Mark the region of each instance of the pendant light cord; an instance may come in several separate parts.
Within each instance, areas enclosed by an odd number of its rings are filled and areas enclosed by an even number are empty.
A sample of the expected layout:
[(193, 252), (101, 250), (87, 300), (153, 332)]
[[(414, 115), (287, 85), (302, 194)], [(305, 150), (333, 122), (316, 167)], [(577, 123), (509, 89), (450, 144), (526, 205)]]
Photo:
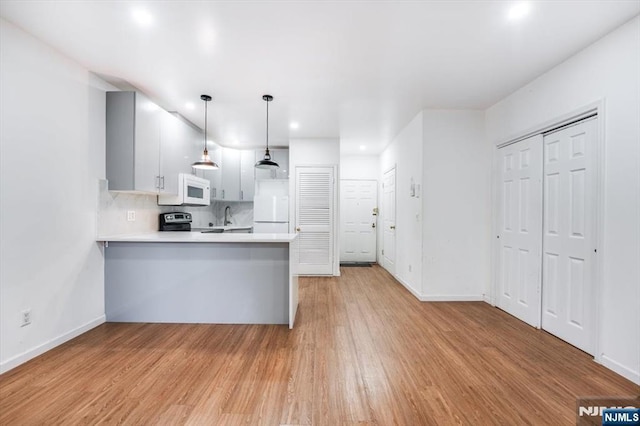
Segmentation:
[(268, 154), (268, 149), (269, 131), (269, 102), (267, 99), (266, 105), (267, 103), (266, 118), (266, 150)]
[(207, 151), (207, 117), (208, 115), (207, 110), (207, 106), (208, 102), (209, 101), (205, 100), (205, 122), (204, 141), (204, 151)]

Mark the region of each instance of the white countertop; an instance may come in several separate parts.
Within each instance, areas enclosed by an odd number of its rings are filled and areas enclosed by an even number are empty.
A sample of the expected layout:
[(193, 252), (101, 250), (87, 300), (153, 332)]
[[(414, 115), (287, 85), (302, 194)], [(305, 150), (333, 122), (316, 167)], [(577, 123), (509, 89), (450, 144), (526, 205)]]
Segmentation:
[(192, 227), (192, 232), (204, 230), (221, 229), (225, 231), (232, 231), (237, 230), (235, 231), (247, 230), (247, 231), (252, 229), (252, 226), (242, 226), (232, 225), (228, 225), (226, 226), (221, 226), (199, 227)]
[(123, 234), (115, 235), (98, 236), (95, 241), (104, 242), (162, 242), (179, 243), (183, 242), (202, 243), (290, 243), (298, 236), (295, 234), (243, 233), (202, 233), (198, 231), (190, 232), (156, 232), (140, 234), (124, 235)]

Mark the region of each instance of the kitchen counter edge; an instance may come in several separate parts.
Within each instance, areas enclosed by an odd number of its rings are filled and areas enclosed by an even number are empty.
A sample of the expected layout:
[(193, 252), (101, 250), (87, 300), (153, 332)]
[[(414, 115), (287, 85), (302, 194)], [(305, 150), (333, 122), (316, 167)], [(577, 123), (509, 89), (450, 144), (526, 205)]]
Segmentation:
[(262, 233), (211, 233), (189, 232), (165, 232), (167, 231), (138, 234), (125, 234), (98, 236), (96, 242), (149, 242), (190, 243), (289, 243), (293, 241), (297, 238), (297, 234), (281, 233), (276, 234)]

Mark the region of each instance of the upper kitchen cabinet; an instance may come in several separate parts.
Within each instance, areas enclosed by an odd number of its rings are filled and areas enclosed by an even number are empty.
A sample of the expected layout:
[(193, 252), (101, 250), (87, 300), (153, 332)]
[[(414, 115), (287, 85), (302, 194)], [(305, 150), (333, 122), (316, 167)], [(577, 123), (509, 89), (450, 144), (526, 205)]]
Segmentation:
[(211, 200), (239, 201), (253, 201), (255, 181), (254, 170), (254, 150), (239, 150), (231, 148), (221, 147), (216, 146), (215, 148), (209, 147), (209, 153), (213, 161), (220, 166), (220, 170), (208, 171), (204, 173), (203, 177), (209, 180), (211, 185)]
[(127, 91), (107, 92), (106, 125), (106, 175), (109, 182), (109, 190), (178, 194), (178, 173), (192, 173), (191, 164), (198, 158), (197, 147), (201, 137), (201, 131), (191, 125), (179, 116), (165, 111), (139, 92)]
[(106, 112), (106, 176), (109, 181), (109, 190), (132, 191), (156, 193), (160, 185), (160, 179), (158, 171), (158, 164), (160, 145), (160, 115), (164, 111), (143, 95), (136, 92), (126, 91), (122, 92), (106, 92), (107, 105)]
[[(221, 169), (217, 169), (215, 170), (200, 170), (196, 172), (196, 174), (210, 181), (210, 201), (222, 199)], [(222, 168), (222, 148), (215, 144), (207, 144), (208, 153), (212, 161)], [(202, 143), (199, 147), (198, 156), (199, 160), (202, 156)]]
[[(287, 179), (289, 176), (289, 149), (269, 149), (272, 160), (279, 164), (279, 168), (275, 169), (255, 169), (255, 179)], [(255, 160), (256, 162), (264, 158), (265, 150), (255, 150)]]
[(240, 151), (235, 149), (227, 148), (222, 147), (222, 162), (221, 166), (222, 192), (221, 197), (217, 198), (223, 200), (236, 201), (240, 200)]
[(170, 113), (162, 110), (160, 114), (160, 141), (159, 170), (160, 182), (159, 193), (178, 193), (178, 173), (190, 173), (192, 169), (191, 164), (197, 160), (201, 154), (198, 148), (202, 149), (200, 144), (202, 139), (202, 132), (194, 127), (176, 114)]
[(253, 150), (242, 150), (240, 153), (240, 200), (245, 201), (253, 201), (255, 188), (255, 173), (258, 169), (255, 168), (255, 155)]

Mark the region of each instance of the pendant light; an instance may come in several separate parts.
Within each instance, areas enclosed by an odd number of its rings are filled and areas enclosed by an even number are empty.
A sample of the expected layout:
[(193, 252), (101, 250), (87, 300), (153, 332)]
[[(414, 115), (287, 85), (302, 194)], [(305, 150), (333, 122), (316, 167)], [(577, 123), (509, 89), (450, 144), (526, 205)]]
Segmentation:
[(272, 161), (268, 146), (269, 134), (269, 117), (268, 113), (269, 107), (269, 102), (273, 101), (273, 96), (269, 95), (263, 95), (263, 100), (267, 102), (266, 115), (266, 148), (264, 158), (255, 164), (255, 168), (262, 169), (275, 169), (280, 167), (276, 162)]
[(201, 99), (205, 102), (205, 117), (204, 140), (204, 148), (203, 152), (202, 159), (193, 163), (191, 167), (198, 169), (211, 170), (215, 170), (220, 168), (215, 162), (213, 162), (209, 156), (207, 146), (207, 103), (212, 100), (212, 97), (208, 95), (201, 95)]

